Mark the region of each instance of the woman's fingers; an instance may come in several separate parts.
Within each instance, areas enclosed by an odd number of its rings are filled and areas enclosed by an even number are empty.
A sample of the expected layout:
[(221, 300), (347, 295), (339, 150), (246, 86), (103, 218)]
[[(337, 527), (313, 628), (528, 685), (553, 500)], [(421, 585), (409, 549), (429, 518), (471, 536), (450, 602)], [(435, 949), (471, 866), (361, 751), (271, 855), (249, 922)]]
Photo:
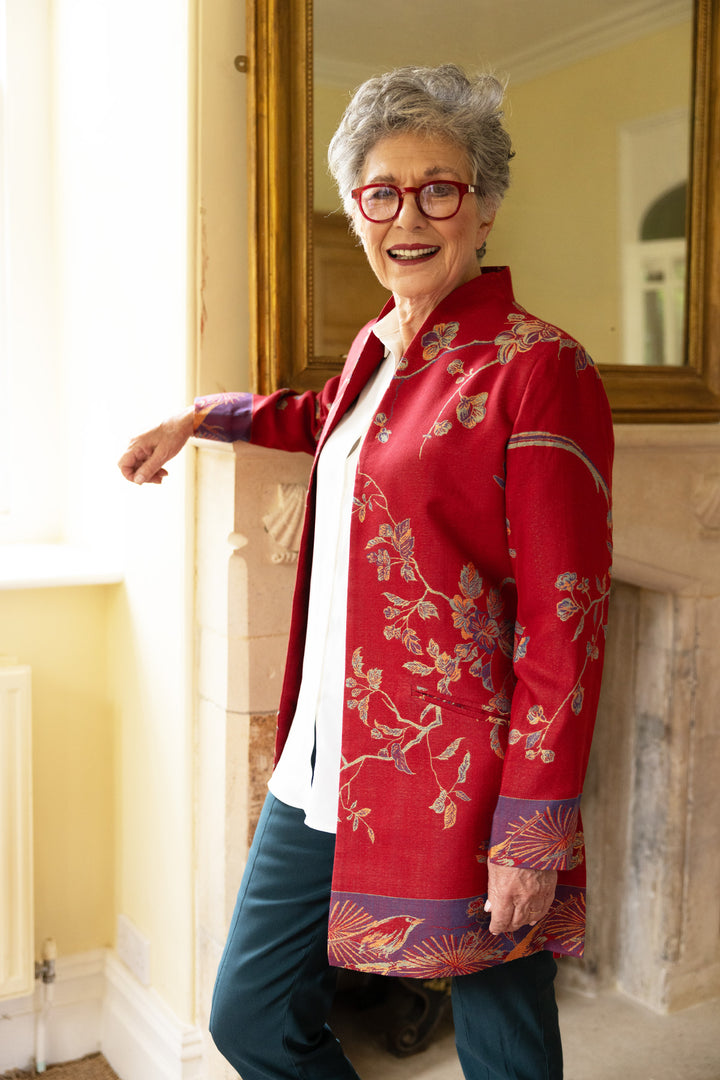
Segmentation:
[(192, 406), (182, 413), (175, 415), (149, 431), (132, 439), (128, 448), (118, 461), (118, 465), (124, 477), (129, 481), (137, 484), (150, 483), (160, 484), (168, 472), (162, 466), (181, 450), (193, 433), (193, 420), (194, 410)]
[(513, 932), (524, 926), (537, 924), (547, 913), (554, 898), (557, 879), (556, 871), (509, 867), (489, 862), (488, 867), (489, 877), (487, 910), (491, 912), (490, 932), (494, 934)]

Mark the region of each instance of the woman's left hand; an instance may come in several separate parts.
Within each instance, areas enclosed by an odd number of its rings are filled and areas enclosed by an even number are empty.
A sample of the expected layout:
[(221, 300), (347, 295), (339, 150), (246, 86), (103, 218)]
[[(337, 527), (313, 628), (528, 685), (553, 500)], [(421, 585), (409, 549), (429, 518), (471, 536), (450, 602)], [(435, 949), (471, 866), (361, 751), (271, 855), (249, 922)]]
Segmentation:
[(148, 483), (159, 484), (169, 474), (162, 466), (181, 451), (193, 434), (194, 406), (190, 405), (181, 413), (170, 417), (151, 430), (132, 439), (128, 448), (119, 460), (118, 465), (125, 478), (131, 482), (138, 484)]
[(527, 925), (533, 926), (546, 915), (554, 899), (558, 872), (550, 870), (538, 870), (506, 866), (489, 861), (488, 870), (489, 875), (487, 911), (491, 912), (490, 932), (494, 934), (513, 932)]

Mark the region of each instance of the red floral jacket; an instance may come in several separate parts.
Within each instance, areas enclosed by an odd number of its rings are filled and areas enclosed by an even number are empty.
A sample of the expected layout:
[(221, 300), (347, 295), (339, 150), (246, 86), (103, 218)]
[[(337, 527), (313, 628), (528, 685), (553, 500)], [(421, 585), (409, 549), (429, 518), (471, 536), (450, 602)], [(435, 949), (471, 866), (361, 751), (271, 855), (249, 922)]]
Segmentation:
[[(438, 305), (405, 354), (361, 449), (354, 496), (347, 606), (346, 684), (336, 853), (330, 906), (329, 953), (331, 964), (365, 971), (424, 978), (462, 974), (542, 949), (581, 956), (585, 930), (584, 849), (579, 807), (600, 688), (610, 582), (611, 544), (610, 484), (613, 441), (610, 411), (597, 370), (583, 348), (563, 331), (527, 313), (514, 299), (508, 269), (493, 269), (457, 289)], [(384, 350), (368, 325), (355, 339), (342, 373), (317, 393), (227, 394), (197, 399), (195, 432), (201, 437), (249, 442), (315, 455), (380, 361)], [(555, 902), (542, 922), (512, 934), (492, 936), (485, 912), (488, 860), (511, 865), (559, 871)], [(299, 563), (278, 729), (278, 754), (292, 722), (301, 676), (314, 524), (314, 472)]]

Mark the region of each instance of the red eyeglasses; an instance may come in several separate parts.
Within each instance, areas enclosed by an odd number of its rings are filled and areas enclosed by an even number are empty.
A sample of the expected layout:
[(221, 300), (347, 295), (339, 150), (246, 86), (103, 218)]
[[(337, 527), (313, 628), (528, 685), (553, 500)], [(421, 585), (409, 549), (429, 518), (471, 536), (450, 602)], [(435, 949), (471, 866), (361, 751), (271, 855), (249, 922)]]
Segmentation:
[(458, 213), (464, 196), (469, 193), (479, 193), (479, 188), (475, 185), (452, 181), (432, 181), (417, 187), (405, 187), (401, 188), (391, 184), (371, 184), (352, 190), (351, 195), (357, 202), (363, 216), (371, 222), (378, 223), (392, 221), (400, 214), (405, 194), (413, 194), (419, 209), (425, 217), (435, 220), (449, 219)]

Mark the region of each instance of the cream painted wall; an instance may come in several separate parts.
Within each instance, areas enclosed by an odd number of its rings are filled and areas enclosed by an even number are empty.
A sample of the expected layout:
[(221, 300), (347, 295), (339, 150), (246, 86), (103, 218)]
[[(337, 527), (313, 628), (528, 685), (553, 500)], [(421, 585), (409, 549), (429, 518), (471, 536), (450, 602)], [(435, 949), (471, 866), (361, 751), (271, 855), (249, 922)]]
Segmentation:
[(201, 135), (199, 151), (199, 173), (201, 217), (202, 335), (198, 352), (197, 392), (201, 394), (251, 389), (251, 380), (248, 355), (249, 296), (248, 197), (249, 172), (247, 142), (247, 76), (234, 67), (234, 57), (245, 53), (245, 5), (234, 0), (213, 0), (200, 5), (200, 82), (199, 123)]
[(114, 768), (114, 710), (108, 688), (108, 613), (117, 587), (83, 587), (9, 591), (0, 593), (0, 655), (10, 655), (32, 667), (35, 864), (35, 919), (37, 947), (47, 937), (54, 937), (61, 956), (111, 945), (114, 937)]
[[(507, 264), (511, 266), (517, 298), (529, 309), (576, 335), (599, 362), (618, 363), (621, 340), (618, 226), (619, 129), (624, 124), (689, 104), (691, 24), (685, 23), (515, 87), (510, 79), (505, 118), (517, 153), (511, 165), (512, 183), (488, 243), (487, 264)], [(335, 210), (340, 203), (326, 168), (326, 148), (349, 98), (349, 92), (321, 85), (316, 88), (315, 202), (318, 209)]]

